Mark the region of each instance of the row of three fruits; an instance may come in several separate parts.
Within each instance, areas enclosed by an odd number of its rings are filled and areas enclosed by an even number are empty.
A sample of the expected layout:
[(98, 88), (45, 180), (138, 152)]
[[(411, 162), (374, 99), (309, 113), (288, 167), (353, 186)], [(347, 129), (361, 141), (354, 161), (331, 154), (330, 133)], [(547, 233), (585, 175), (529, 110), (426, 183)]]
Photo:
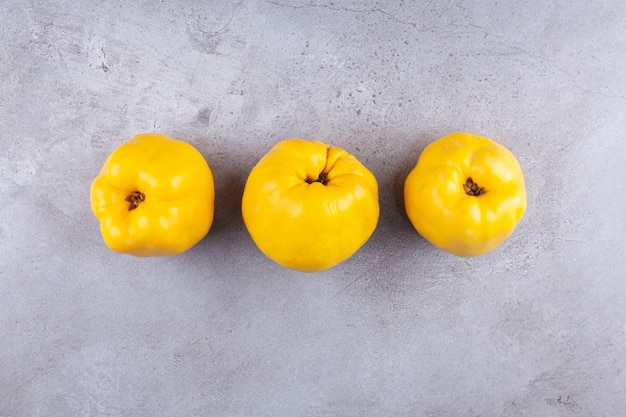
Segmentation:
[[(379, 215), (378, 188), (374, 175), (346, 150), (316, 141), (289, 139), (278, 143), (259, 161), (249, 174), (242, 197), (242, 216), (251, 237), (265, 255), (286, 268), (309, 272), (327, 269), (350, 257), (368, 240), (376, 227)], [(214, 210), (214, 189), (212, 173), (202, 154), (188, 143), (157, 134), (142, 134), (121, 145), (108, 158), (91, 187), (91, 209), (98, 219), (104, 241), (112, 250), (137, 256), (158, 256), (178, 254), (192, 247), (207, 234), (212, 223)], [(406, 213), (417, 231), (436, 247), (459, 256), (475, 256), (493, 249), (510, 236), (526, 209), (526, 195), (523, 175), (515, 156), (503, 146), (484, 137), (458, 132), (439, 139), (425, 148), (405, 182), (404, 193)]]

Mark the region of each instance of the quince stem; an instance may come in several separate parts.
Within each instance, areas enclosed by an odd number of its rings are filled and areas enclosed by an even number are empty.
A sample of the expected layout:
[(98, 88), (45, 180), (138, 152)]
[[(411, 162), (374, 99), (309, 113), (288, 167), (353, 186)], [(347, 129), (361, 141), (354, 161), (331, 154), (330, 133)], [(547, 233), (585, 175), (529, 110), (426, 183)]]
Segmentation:
[(322, 172), (316, 180), (313, 180), (309, 178), (305, 179), (308, 184), (311, 184), (315, 182), (319, 182), (325, 185), (328, 183), (328, 173), (326, 172)]
[(467, 195), (473, 196), (477, 197), (485, 193), (485, 191), (484, 187), (479, 187), (478, 184), (473, 181), (471, 177), (468, 177), (466, 181), (463, 185), (463, 188)]
[(126, 197), (125, 201), (129, 202), (130, 204), (128, 210), (129, 211), (133, 210), (137, 208), (141, 202), (145, 201), (145, 194), (137, 190), (132, 192)]

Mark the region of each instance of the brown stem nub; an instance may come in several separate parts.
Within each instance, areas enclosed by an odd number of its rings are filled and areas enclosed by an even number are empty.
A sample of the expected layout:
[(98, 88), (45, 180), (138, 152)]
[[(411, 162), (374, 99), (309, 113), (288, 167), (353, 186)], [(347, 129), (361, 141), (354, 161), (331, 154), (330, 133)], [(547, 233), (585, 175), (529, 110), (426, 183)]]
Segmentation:
[(329, 181), (327, 177), (328, 177), (328, 173), (324, 172), (323, 172), (321, 173), (320, 173), (318, 178), (314, 180), (309, 178), (308, 177), (305, 181), (309, 184), (311, 184), (315, 182), (319, 182), (324, 185), (326, 185), (328, 182)]
[(474, 196), (479, 196), (485, 193), (485, 191), (484, 187), (479, 187), (478, 184), (473, 181), (471, 177), (468, 177), (466, 181), (463, 185), (463, 188), (467, 195)]
[(125, 201), (129, 202), (130, 204), (128, 209), (129, 211), (133, 210), (137, 208), (141, 202), (145, 201), (145, 194), (139, 191), (133, 191), (126, 197)]

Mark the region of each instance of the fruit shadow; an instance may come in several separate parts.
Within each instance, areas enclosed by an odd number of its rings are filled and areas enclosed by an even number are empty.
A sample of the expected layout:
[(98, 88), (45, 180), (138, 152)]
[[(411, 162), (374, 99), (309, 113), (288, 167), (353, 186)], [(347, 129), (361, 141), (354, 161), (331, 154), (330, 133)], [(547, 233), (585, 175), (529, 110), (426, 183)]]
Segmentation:
[(379, 182), (379, 197), (381, 208), (381, 212), (379, 224), (382, 229), (387, 229), (387, 232), (396, 232), (407, 230), (414, 231), (413, 227), (406, 214), (404, 202), (404, 185), (406, 178), (412, 169), (414, 168), (421, 153), (427, 144), (427, 139), (420, 139), (412, 141), (405, 141), (410, 144), (393, 159), (393, 164), (389, 167), (383, 167)]

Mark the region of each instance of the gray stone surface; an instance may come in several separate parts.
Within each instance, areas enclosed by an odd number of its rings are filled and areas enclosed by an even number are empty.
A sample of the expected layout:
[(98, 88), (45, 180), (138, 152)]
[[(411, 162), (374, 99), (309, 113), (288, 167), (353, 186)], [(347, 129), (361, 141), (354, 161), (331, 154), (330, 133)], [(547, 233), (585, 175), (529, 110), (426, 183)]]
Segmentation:
[[(626, 407), (626, 197), (626, 25), (626, 3), (621, 0), (556, 2), (544, 1), (250, 1), (5, 1), (0, 2), (0, 279), (0, 416), (607, 416), (622, 416)], [(276, 141), (293, 136), (320, 139), (350, 150), (378, 177), (382, 215), (376, 233), (358, 253), (338, 267), (317, 275), (286, 271), (261, 255), (247, 234), (239, 210), (244, 181), (255, 161)], [(113, 253), (105, 247), (89, 207), (89, 186), (107, 155), (135, 133), (157, 131), (192, 142), (206, 157), (216, 177), (216, 218), (210, 234), (190, 251), (172, 258), (138, 259)], [(459, 259), (435, 249), (414, 232), (403, 211), (402, 183), (423, 148), (435, 138), (459, 129), (492, 137), (514, 151), (526, 175), (529, 209), (513, 236), (493, 252), (473, 259)]]

